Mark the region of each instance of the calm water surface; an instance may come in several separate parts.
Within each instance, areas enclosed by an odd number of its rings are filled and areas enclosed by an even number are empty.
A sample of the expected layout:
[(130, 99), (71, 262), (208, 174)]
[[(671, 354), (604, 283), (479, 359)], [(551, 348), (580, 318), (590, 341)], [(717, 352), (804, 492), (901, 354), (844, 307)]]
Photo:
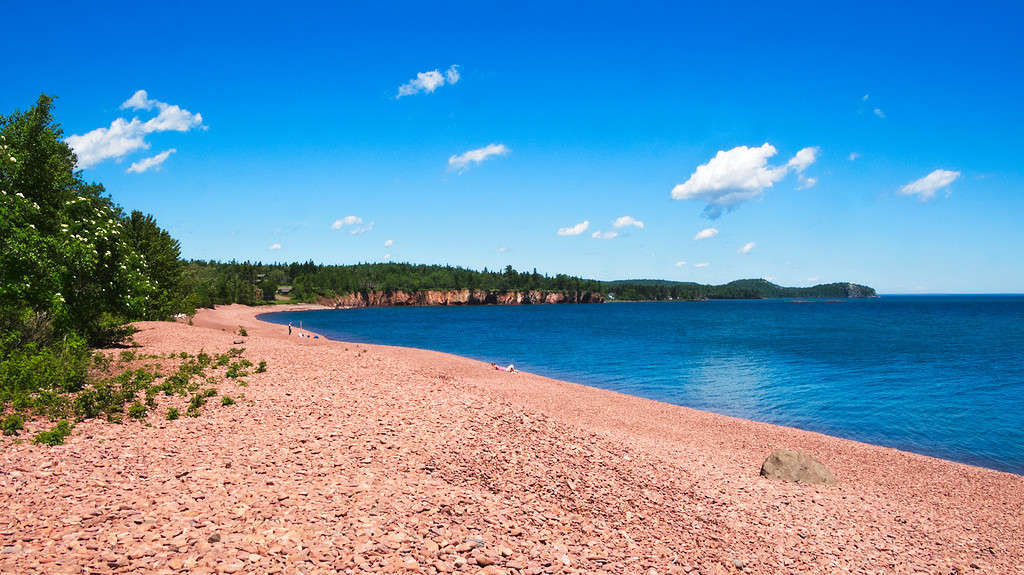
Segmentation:
[(636, 303), (581, 305), (385, 308), (274, 313), (260, 316), (270, 322), (300, 324), (334, 339), (432, 349), (499, 363), (513, 363), (523, 370), (657, 400), (750, 419), (796, 427), (978, 465), (1024, 474), (1024, 296), (888, 296), (869, 300), (799, 303), (782, 300)]

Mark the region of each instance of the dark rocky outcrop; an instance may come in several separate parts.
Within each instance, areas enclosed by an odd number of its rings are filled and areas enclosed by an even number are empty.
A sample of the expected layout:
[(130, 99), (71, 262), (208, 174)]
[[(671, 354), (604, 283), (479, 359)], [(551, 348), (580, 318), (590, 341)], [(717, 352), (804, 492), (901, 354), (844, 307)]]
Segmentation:
[(819, 461), (811, 455), (788, 449), (777, 449), (770, 454), (761, 467), (760, 475), (770, 479), (811, 484), (834, 484), (836, 480), (831, 472)]
[(347, 307), (437, 306), (460, 305), (515, 305), (604, 303), (603, 294), (592, 292), (552, 292), (536, 290), (500, 292), (496, 291), (461, 289), (463, 290), (381, 291), (363, 291), (335, 297), (324, 297), (319, 300), (321, 304), (338, 308)]

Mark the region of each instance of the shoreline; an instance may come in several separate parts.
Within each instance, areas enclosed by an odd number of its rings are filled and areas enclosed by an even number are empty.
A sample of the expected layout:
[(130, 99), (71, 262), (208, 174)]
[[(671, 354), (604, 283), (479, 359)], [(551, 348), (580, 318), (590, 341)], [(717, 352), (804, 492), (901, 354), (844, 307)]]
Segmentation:
[[(171, 422), (116, 425), (90, 420), (79, 424), (65, 446), (47, 448), (4, 441), (0, 461), (0, 571), (23, 572), (153, 572), (402, 571), (410, 573), (732, 573), (1009, 573), (1024, 565), (1024, 477), (814, 433), (714, 414), (530, 374), (496, 372), (483, 362), (434, 351), (291, 337), (278, 325), (255, 319), (261, 308), (222, 306), (197, 313), (193, 323), (141, 322), (135, 338), (148, 353), (226, 351), (244, 326), (246, 358), (268, 361), (268, 372), (251, 376), (238, 405)], [(813, 454), (836, 474), (837, 485), (817, 486), (776, 482), (758, 476), (761, 462), (774, 448), (793, 448)]]
[[(826, 432), (740, 416), (676, 403), (667, 402), (657, 398), (617, 391), (596, 385), (581, 382), (576, 379), (561, 379), (556, 375), (546, 375), (538, 373), (528, 372), (532, 375), (545, 378), (562, 383), (571, 384), (618, 394), (633, 398), (649, 400), (658, 403), (694, 410), (698, 412), (732, 418), (740, 421), (770, 425), (816, 434), (869, 446), (895, 450), (902, 453), (906, 453), (987, 470), (1005, 473), (1024, 478), (1024, 472), (1012, 471), (944, 457), (893, 445), (887, 445)], [(292, 309), (276, 310), (254, 314), (253, 319), (274, 326), (285, 326), (262, 318), (267, 315), (306, 311), (361, 309), (369, 309), (362, 307), (347, 307), (337, 308), (315, 304), (299, 304)], [(324, 340), (346, 343), (353, 345), (372, 345), (390, 348), (424, 351), (451, 355), (473, 361), (487, 361), (475, 357), (423, 347), (410, 347), (394, 344), (363, 342), (349, 342), (330, 338), (322, 334), (316, 334)], [(710, 301), (773, 301), (789, 303), (846, 303), (846, 300), (796, 300), (789, 298), (767, 298), (759, 300), (706, 300)], [(621, 302), (612, 300), (606, 303), (666, 303), (693, 302), (698, 300), (678, 300), (670, 302), (666, 300), (652, 300)], [(385, 307), (408, 307), (406, 306), (381, 306)]]

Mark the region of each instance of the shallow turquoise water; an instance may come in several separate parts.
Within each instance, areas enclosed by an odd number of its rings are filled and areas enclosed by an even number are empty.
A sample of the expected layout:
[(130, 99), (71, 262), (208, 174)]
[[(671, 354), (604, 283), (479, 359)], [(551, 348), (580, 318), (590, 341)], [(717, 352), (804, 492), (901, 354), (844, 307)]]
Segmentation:
[(333, 310), (264, 314), (262, 319), (286, 325), (290, 320), (334, 339), (432, 349), (505, 364), (514, 363), (519, 369), (644, 397), (745, 418), (791, 426), (1024, 474), (1024, 296), (888, 296), (869, 300), (799, 303), (782, 300), (634, 303), (587, 305), (434, 307)]

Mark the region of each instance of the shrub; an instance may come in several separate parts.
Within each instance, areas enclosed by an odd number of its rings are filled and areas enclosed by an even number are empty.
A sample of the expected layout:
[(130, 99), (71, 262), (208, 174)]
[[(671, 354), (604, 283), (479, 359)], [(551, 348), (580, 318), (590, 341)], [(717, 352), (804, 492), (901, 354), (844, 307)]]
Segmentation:
[(129, 407), (128, 412), (129, 417), (138, 420), (144, 419), (147, 415), (148, 411), (145, 405), (135, 402)]
[(266, 372), (267, 368), (267, 362), (265, 361), (260, 361), (255, 371), (255, 373), (262, 373)]
[(239, 325), (238, 335), (245, 337), (249, 336), (248, 335), (248, 334), (244, 327), (240, 326)]
[(224, 397), (223, 395), (221, 402), (222, 406), (228, 406), (233, 405), (236, 403), (234, 399), (229, 396), (225, 395)]
[(24, 419), (19, 413), (13, 413), (4, 418), (1, 425), (2, 427), (3, 435), (8, 436), (17, 435), (19, 431), (24, 429)]
[(171, 421), (175, 420), (179, 418), (180, 414), (179, 409), (172, 407), (167, 410), (166, 416), (166, 420)]
[(37, 433), (33, 440), (33, 444), (43, 444), (52, 446), (62, 444), (66, 438), (71, 433), (72, 425), (66, 420), (61, 420), (51, 431), (41, 431)]
[(133, 350), (125, 350), (120, 353), (120, 357), (119, 362), (122, 363), (126, 363), (131, 362), (135, 360), (137, 356), (136, 352)]

